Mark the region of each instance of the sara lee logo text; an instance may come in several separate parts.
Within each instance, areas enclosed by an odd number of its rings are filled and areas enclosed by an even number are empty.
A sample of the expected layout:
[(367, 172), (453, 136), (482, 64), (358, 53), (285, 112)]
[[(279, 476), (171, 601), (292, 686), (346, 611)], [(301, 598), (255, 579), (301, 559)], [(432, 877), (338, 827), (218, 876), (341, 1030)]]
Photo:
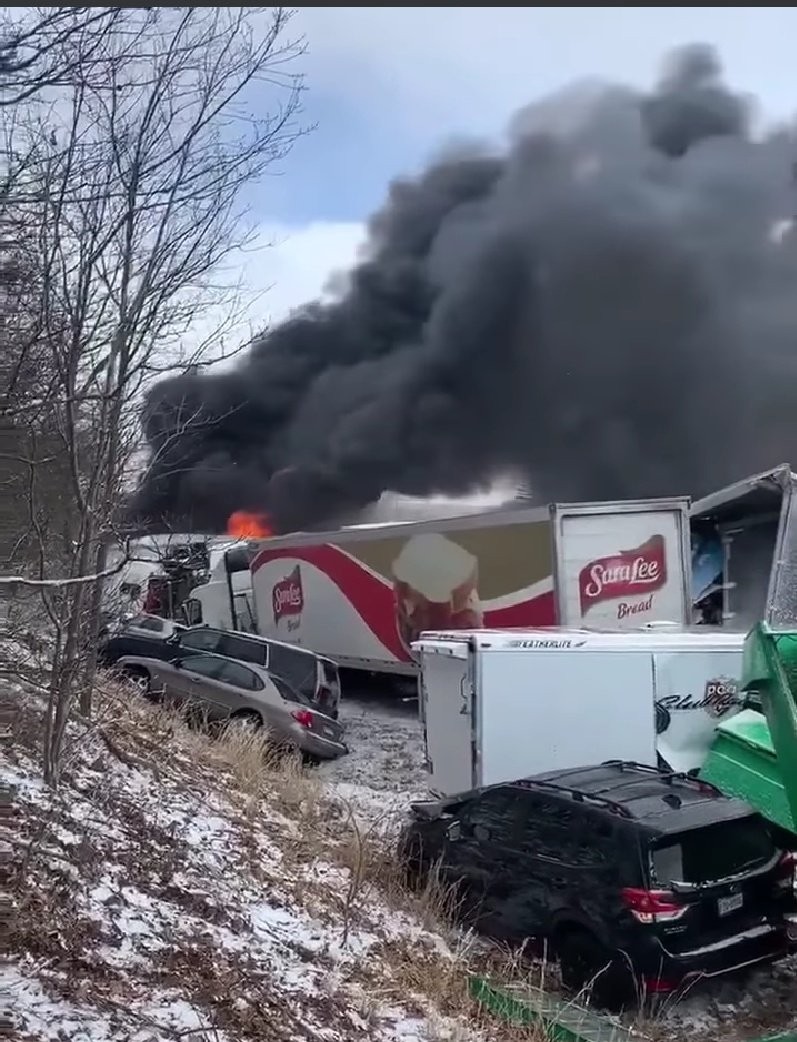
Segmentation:
[(654, 535), (641, 546), (593, 561), (583, 567), (579, 574), (579, 591), (582, 616), (595, 605), (609, 600), (616, 601), (637, 595), (645, 598), (632, 604), (621, 603), (618, 607), (618, 618), (648, 610), (652, 605), (652, 594), (663, 587), (667, 580), (667, 570), (665, 541), (663, 535)]
[(276, 583), (273, 588), (272, 595), (273, 614), (275, 624), (279, 623), (284, 617), (289, 619), (288, 629), (292, 628), (290, 620), (297, 619), (301, 615), (304, 605), (300, 566), (298, 565), (284, 578)]

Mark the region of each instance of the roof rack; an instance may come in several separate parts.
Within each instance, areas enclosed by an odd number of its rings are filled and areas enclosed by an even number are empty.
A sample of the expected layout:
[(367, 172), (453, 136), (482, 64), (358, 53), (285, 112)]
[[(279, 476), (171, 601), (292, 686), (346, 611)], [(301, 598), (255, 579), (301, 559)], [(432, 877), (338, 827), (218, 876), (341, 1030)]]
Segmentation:
[[(633, 819), (634, 815), (626, 804), (610, 797), (584, 791), (568, 786), (566, 782), (560, 783), (531, 778), (511, 782), (512, 786), (530, 790), (547, 791), (569, 798), (574, 802), (603, 808), (611, 813), (628, 820)], [(603, 762), (600, 766), (617, 768), (621, 771), (627, 769), (655, 776), (668, 785), (685, 784), (697, 790), (719, 796), (724, 795), (714, 785), (678, 772), (663, 772), (652, 766), (631, 761), (617, 760), (609, 760)], [(676, 809), (681, 806), (681, 801), (675, 793), (664, 795), (663, 800), (667, 805)]]
[(610, 812), (626, 819), (631, 819), (633, 816), (626, 806), (607, 797), (585, 792), (571, 787), (537, 779), (529, 778), (510, 783), (515, 787), (531, 790), (540, 790), (553, 792), (559, 795), (569, 797), (574, 802), (602, 807)]
[(688, 785), (697, 790), (719, 796), (724, 794), (712, 783), (707, 782), (683, 772), (663, 771), (656, 767), (634, 761), (620, 760), (608, 760), (602, 762), (601, 766), (614, 767), (618, 768), (621, 772), (625, 769), (631, 769), (638, 773), (644, 773), (656, 776), (662, 782), (671, 786), (676, 783)]

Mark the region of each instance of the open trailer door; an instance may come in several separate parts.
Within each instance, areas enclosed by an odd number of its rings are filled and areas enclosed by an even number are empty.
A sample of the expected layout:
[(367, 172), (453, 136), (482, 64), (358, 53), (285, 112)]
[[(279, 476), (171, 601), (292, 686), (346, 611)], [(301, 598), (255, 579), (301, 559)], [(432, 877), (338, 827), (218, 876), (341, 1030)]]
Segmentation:
[[(782, 601), (784, 576), (776, 592), (775, 564), (783, 555), (781, 550), (790, 513), (794, 476), (789, 465), (783, 464), (770, 470), (751, 476), (697, 500), (692, 505), (690, 523), (693, 550), (702, 560), (704, 547), (716, 545), (718, 568), (716, 579), (708, 588), (694, 591), (704, 611), (704, 623), (710, 615), (712, 622), (744, 633), (761, 620), (769, 620), (775, 597)], [(693, 571), (700, 573), (700, 565), (693, 565)]]
[(794, 497), (797, 486), (797, 476), (790, 469), (781, 475), (782, 499), (778, 528), (770, 574), (765, 617), (764, 621), (774, 630), (797, 631), (797, 502)]
[(475, 704), (473, 696), (472, 672), (473, 656), (469, 641), (425, 636), (413, 646), (421, 661), (420, 712), (424, 733), (424, 744), (429, 790), (447, 794), (470, 790), (478, 784), (475, 768)]

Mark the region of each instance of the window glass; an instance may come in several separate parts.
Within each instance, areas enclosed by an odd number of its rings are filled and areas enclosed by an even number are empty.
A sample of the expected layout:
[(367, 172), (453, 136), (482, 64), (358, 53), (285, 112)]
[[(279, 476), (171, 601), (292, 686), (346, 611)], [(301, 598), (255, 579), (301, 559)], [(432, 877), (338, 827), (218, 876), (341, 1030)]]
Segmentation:
[(325, 684), (332, 693), (335, 698), (339, 699), (341, 695), (341, 690), (339, 672), (337, 664), (330, 661), (322, 659), (321, 662), (323, 679)]
[(510, 842), (513, 834), (516, 811), (518, 807), (518, 794), (513, 790), (508, 788), (490, 790), (471, 803), (463, 814), (463, 818), (471, 829), (475, 838), (480, 841), (506, 843)]
[(219, 634), (213, 630), (205, 629), (197, 629), (180, 633), (180, 637), (179, 642), (181, 646), (186, 648), (207, 651), (215, 651), (219, 643)]
[(269, 663), (269, 670), (273, 675), (284, 678), (290, 685), (312, 698), (316, 695), (317, 661), (316, 656), (310, 653), (278, 644), (272, 644), (270, 648)]
[(234, 604), (237, 621), (237, 628), (245, 632), (254, 633), (256, 629), (254, 618), (248, 596), (244, 593), (239, 593), (234, 596)]
[(261, 680), (253, 671), (238, 663), (234, 662), (223, 662), (219, 677), (222, 682), (247, 690), (260, 690), (263, 686)]
[(523, 809), (517, 816), (514, 834), (514, 844), (516, 848), (537, 857), (569, 864), (576, 860), (579, 835), (584, 826), (584, 813), (577, 803), (568, 799), (556, 799), (531, 790), (523, 792)]
[(271, 673), (269, 675), (271, 680), (281, 697), (285, 700), (310, 706), (312, 703), (304, 694), (293, 687), (283, 678), (279, 677)]
[(244, 661), (254, 662), (260, 665), (266, 666), (268, 661), (268, 645), (264, 642), (225, 634), (221, 643), (221, 652), (230, 657)]
[(223, 660), (199, 654), (195, 655), (189, 655), (181, 660), (184, 670), (212, 679), (217, 679), (224, 664)]
[(669, 837), (655, 845), (651, 852), (651, 860), (655, 881), (663, 886), (673, 882), (700, 883), (720, 880), (766, 863), (774, 856), (775, 848), (767, 827), (760, 818), (752, 817), (734, 821), (721, 822), (677, 836)]

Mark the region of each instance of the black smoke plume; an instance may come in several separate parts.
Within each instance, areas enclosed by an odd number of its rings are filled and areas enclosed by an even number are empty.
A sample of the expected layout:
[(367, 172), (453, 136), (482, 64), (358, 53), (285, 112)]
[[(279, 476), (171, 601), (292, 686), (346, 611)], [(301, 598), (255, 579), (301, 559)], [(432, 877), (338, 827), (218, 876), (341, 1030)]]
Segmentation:
[(797, 455), (797, 232), (789, 222), (797, 210), (795, 136), (789, 128), (756, 135), (748, 101), (725, 87), (711, 50), (693, 46), (676, 55), (656, 90), (647, 96), (622, 88), (573, 88), (516, 115), (506, 155), (458, 152), (434, 164), (419, 179), (395, 181), (384, 208), (370, 220), (368, 250), (335, 303), (310, 305), (255, 341), (235, 371), (168, 379), (155, 387), (146, 404), (143, 424), (155, 463), (135, 502), (139, 515), (190, 519), (194, 529), (221, 530), (233, 509), (267, 510), (282, 531), (352, 515), (387, 491), (412, 495), (464, 493), (499, 472), (517, 474), (541, 501), (700, 493)]

